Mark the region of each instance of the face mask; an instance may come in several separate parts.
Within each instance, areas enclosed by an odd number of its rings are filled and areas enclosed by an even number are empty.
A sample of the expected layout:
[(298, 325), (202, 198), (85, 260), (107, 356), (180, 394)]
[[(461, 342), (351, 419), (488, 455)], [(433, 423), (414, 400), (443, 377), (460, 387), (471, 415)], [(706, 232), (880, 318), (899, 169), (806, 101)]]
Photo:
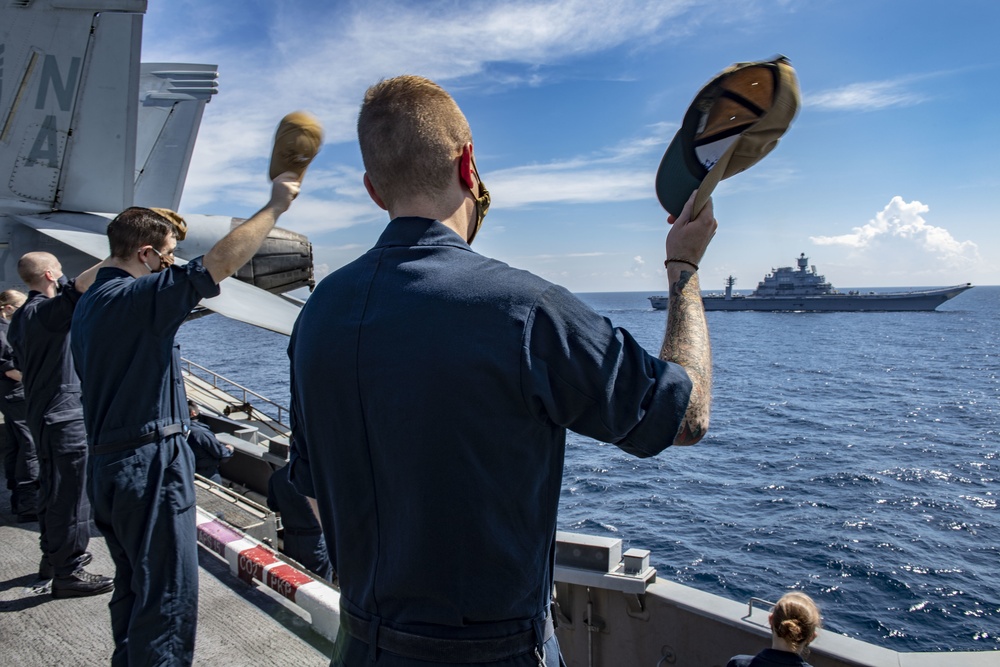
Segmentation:
[(174, 264), (174, 258), (172, 254), (165, 255), (154, 248), (150, 246), (151, 250), (156, 253), (159, 259), (159, 265), (157, 271), (155, 271), (143, 260), (143, 265), (152, 273), (164, 270)]
[(475, 202), (476, 222), (468, 242), (471, 245), (482, 225), (484, 219), (489, 209), (491, 201), (490, 195), (479, 175), (473, 157), (472, 162), (472, 169), (479, 184), (479, 194), (478, 198), (473, 192)]
[(61, 275), (56, 281), (56, 292), (61, 293), (68, 284), (68, 280), (65, 275)]

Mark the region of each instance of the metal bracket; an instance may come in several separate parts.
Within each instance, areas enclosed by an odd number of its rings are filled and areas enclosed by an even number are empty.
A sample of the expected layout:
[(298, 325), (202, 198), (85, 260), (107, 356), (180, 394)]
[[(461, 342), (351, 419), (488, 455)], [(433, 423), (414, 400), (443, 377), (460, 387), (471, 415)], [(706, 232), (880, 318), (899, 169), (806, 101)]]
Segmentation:
[(563, 582), (555, 582), (555, 596), (552, 605), (554, 619), (557, 626), (573, 626), (573, 619), (566, 613), (572, 610), (572, 604), (573, 600), (571, 585)]
[(626, 604), (628, 616), (641, 620), (648, 620), (650, 615), (646, 608), (645, 601), (645, 594), (623, 593)]

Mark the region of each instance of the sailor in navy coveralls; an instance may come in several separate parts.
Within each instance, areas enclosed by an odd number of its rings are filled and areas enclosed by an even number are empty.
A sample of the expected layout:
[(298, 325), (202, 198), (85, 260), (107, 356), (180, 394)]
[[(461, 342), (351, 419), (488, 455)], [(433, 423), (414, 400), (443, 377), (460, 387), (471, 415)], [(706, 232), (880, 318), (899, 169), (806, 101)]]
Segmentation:
[(46, 252), (31, 252), (21, 257), (18, 263), (19, 276), (31, 288), (26, 303), (12, 315), (8, 337), (14, 351), (16, 366), (21, 369), (27, 408), (27, 420), (38, 451), (40, 488), (38, 515), (42, 556), (39, 578), (53, 578), (52, 591), (54, 597), (76, 597), (109, 592), (113, 585), (111, 579), (83, 570), (91, 557), (86, 551), (89, 541), (90, 506), (86, 494), (87, 445), (80, 399), (80, 387), (70, 351), (70, 323), (76, 304), (93, 279), (96, 266), (83, 273), (74, 281), (65, 281), (58, 259)]
[(219, 470), (220, 462), (232, 456), (234, 448), (230, 445), (225, 445), (220, 442), (212, 430), (198, 419), (200, 411), (196, 404), (189, 400), (188, 405), (190, 420), (187, 443), (195, 457), (195, 472), (221, 485), (222, 480)]
[(324, 279), (302, 309), (290, 341), (292, 438), (289, 477), (301, 493), (316, 500), (341, 587), (341, 617), (331, 666), (425, 667), (439, 664), (488, 665), (492, 667), (556, 667), (561, 657), (549, 612), (557, 512), (567, 428), (616, 445), (636, 456), (652, 456), (672, 444), (694, 444), (707, 428), (710, 354), (697, 278), (693, 273), (716, 226), (710, 204), (693, 220), (688, 206), (670, 231), (665, 248), (684, 258), (669, 266), (672, 309), (661, 359), (648, 354), (628, 333), (616, 328), (563, 288), (475, 252), (470, 246), (490, 201), (475, 167), (469, 125), (449, 94), (422, 77), (406, 76), (382, 81), (368, 90), (358, 121), (365, 185), (375, 203), (388, 210), (391, 220), (373, 249)]
[(177, 239), (170, 221), (147, 208), (129, 208), (107, 226), (111, 256), (103, 262), (94, 285), (80, 302), (73, 320), (73, 349), (83, 388), (85, 421), (91, 450), (89, 488), (97, 524), (104, 535), (116, 566), (115, 591), (110, 607), (115, 644), (112, 665), (190, 665), (193, 659), (197, 617), (198, 573), (193, 454), (185, 441), (190, 420), (174, 334), (200, 299), (219, 295), (219, 283), (248, 261), (297, 193), (298, 182), (285, 174), (275, 179), (270, 204), (223, 238), (203, 257), (179, 266), (172, 262)]
[(321, 526), (306, 496), (302, 495), (291, 483), (288, 477), (289, 467), (285, 465), (274, 471), (268, 480), (267, 506), (272, 510), (279, 513), (283, 530), (283, 552), (325, 580), (331, 581), (334, 574), (327, 545)]
[(27, 423), (27, 415), (21, 374), (14, 362), (13, 350), (8, 341), (7, 335), (10, 317), (26, 300), (26, 295), (15, 290), (6, 290), (0, 294), (0, 411), (4, 418), (8, 448), (4, 455), (4, 465), (8, 488), (11, 492), (11, 506), (20, 523), (37, 519), (38, 483), (38, 468), (37, 451)]

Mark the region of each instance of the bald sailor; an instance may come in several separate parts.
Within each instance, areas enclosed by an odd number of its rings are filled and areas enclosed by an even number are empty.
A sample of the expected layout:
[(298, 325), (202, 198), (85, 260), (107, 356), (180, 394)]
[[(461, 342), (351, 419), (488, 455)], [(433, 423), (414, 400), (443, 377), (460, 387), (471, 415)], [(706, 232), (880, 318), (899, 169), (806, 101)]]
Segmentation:
[(88, 456), (78, 377), (74, 369), (70, 343), (70, 327), (74, 310), (83, 292), (93, 283), (97, 267), (92, 267), (72, 281), (67, 281), (57, 258), (48, 252), (30, 252), (21, 257), (18, 263), (18, 274), (30, 289), (26, 303), (13, 314), (8, 334), (17, 367), (21, 370), (26, 402), (27, 421), (38, 450), (40, 497), (38, 511), (42, 557), (38, 573), (41, 578), (52, 578), (52, 595), (56, 598), (77, 597), (107, 593), (114, 587), (111, 578), (87, 572), (83, 567), (92, 559), (87, 550), (91, 509), (86, 492), (86, 469)]

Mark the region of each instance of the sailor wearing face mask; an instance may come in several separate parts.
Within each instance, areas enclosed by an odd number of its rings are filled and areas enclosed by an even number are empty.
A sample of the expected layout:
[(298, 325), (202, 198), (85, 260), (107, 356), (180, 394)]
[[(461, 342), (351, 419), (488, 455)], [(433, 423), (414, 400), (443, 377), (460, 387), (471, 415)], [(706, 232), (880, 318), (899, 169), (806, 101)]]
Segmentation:
[(299, 190), (294, 174), (283, 174), (274, 180), (269, 204), (218, 242), (206, 255), (179, 266), (174, 264), (174, 251), (184, 227), (162, 212), (135, 207), (124, 210), (107, 227), (111, 256), (102, 263), (94, 284), (78, 305), (72, 324), (74, 357), (83, 388), (84, 414), (90, 447), (89, 488), (96, 523), (106, 539), (116, 566), (114, 598), (109, 606), (115, 647), (111, 665), (188, 665), (193, 661), (198, 597), (198, 563), (194, 491), (195, 458), (185, 439), (190, 422), (175, 333), (200, 300), (220, 294), (219, 284), (250, 259)]
[(70, 346), (70, 327), (74, 309), (82, 293), (92, 284), (97, 266), (85, 271), (74, 281), (66, 281), (58, 259), (45, 251), (25, 254), (18, 262), (18, 274), (31, 290), (24, 305), (12, 315), (8, 335), (17, 367), (21, 370), (27, 408), (27, 420), (38, 450), (40, 494), (38, 512), (42, 558), (38, 574), (41, 579), (53, 579), (52, 594), (56, 598), (92, 595), (111, 591), (112, 579), (87, 572), (82, 568), (92, 559), (88, 552), (90, 509), (86, 492), (87, 449), (78, 378), (74, 369)]

